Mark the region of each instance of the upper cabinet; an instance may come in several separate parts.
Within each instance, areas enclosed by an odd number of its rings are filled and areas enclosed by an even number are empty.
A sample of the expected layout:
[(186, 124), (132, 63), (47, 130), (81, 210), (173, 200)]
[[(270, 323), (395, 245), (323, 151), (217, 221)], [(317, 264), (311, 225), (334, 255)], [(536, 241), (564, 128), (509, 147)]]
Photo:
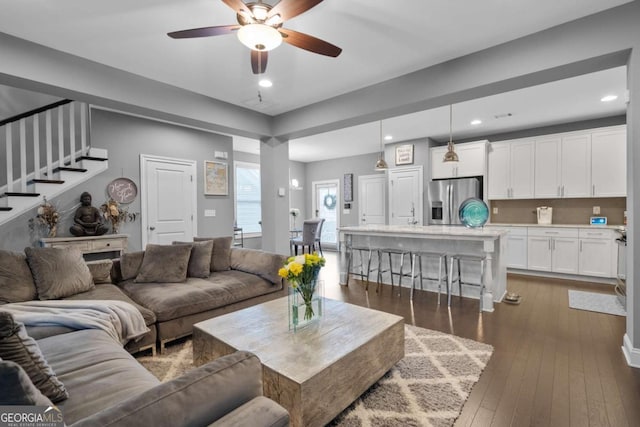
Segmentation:
[(535, 198), (570, 198), (591, 197), (591, 136), (589, 132), (547, 137), (536, 139), (535, 156)]
[(535, 145), (532, 139), (505, 141), (490, 144), (488, 155), (488, 189), (489, 199), (495, 200), (502, 199), (530, 199), (534, 197), (534, 159)]
[[(626, 197), (626, 125), (538, 137), (534, 141), (533, 162), (533, 171), (534, 193), (532, 197), (538, 199), (561, 198)], [(526, 194), (520, 197), (516, 196), (512, 175), (507, 175), (500, 165), (507, 163), (507, 157), (512, 164), (513, 155), (504, 150), (489, 155), (489, 199), (520, 198), (527, 198)], [(516, 167), (521, 174), (520, 188), (526, 188), (526, 174), (529, 164), (520, 162)]]
[(484, 176), (486, 167), (486, 151), (487, 141), (481, 141), (471, 143), (455, 144), (455, 150), (459, 158), (459, 162), (443, 162), (442, 160), (447, 150), (447, 146), (431, 147), (431, 179), (455, 178), (477, 176)]
[(627, 174), (626, 161), (626, 130), (624, 126), (608, 129), (606, 130), (593, 132), (591, 138), (591, 172), (592, 194), (596, 197), (625, 197), (627, 194), (626, 183)]

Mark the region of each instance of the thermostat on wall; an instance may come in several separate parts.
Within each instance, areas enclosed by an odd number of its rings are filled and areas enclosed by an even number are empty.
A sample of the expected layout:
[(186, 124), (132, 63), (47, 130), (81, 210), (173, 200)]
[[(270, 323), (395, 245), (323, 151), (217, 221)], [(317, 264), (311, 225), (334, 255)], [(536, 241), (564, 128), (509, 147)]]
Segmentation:
[(590, 220), (590, 224), (593, 225), (607, 225), (607, 217), (598, 216), (596, 217), (591, 217)]

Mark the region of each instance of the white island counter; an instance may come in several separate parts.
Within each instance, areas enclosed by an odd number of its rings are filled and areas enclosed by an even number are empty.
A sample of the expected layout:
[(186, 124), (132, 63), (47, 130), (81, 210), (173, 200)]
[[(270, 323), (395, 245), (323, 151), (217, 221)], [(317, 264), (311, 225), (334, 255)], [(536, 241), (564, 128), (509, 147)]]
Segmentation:
[[(488, 265), (485, 274), (485, 283), (486, 287), (483, 301), (484, 311), (493, 311), (493, 302), (500, 302), (506, 293), (506, 264), (504, 257), (506, 238), (506, 232), (489, 228), (481, 228), (473, 229), (462, 226), (404, 226), (384, 225), (347, 226), (339, 229), (340, 239), (340, 283), (344, 285), (346, 281), (346, 268), (347, 264), (346, 251), (347, 245), (362, 246), (373, 249), (386, 248), (396, 248), (408, 251), (418, 251), (439, 252), (487, 256)], [(463, 296), (479, 298), (479, 291), (474, 287), (463, 287)], [(465, 268), (463, 274), (466, 281), (469, 273), (479, 275), (479, 269)], [(402, 286), (411, 286), (410, 280), (405, 279)], [(457, 294), (457, 286), (454, 286), (454, 294)], [(385, 284), (390, 282), (383, 277)]]

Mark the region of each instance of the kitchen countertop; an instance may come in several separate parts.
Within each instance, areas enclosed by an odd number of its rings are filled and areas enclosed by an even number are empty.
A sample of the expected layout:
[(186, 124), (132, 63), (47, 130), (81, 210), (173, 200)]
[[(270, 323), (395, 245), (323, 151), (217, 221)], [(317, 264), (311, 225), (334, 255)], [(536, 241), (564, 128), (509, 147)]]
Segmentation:
[(366, 225), (362, 226), (348, 226), (339, 228), (340, 232), (350, 233), (367, 234), (373, 233), (378, 234), (390, 234), (422, 236), (427, 237), (431, 236), (468, 237), (483, 238), (488, 237), (492, 237), (496, 238), (504, 234), (505, 232), (498, 230), (484, 227), (480, 228), (469, 228), (462, 226), (450, 226), (432, 225), (428, 226), (396, 225)]
[(620, 225), (602, 225), (594, 226), (587, 224), (547, 224), (549, 225), (533, 223), (525, 224), (501, 223), (489, 223), (484, 226), (487, 227), (531, 227), (560, 228), (582, 228), (605, 229), (611, 229), (618, 230), (626, 226)]

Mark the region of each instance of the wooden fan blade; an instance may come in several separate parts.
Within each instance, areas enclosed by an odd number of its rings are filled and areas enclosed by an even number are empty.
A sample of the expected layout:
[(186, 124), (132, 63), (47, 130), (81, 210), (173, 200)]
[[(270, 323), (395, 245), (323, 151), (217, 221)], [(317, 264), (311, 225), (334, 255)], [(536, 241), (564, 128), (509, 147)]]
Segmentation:
[(324, 0), (281, 0), (270, 10), (268, 16), (271, 17), (279, 14), (282, 18), (283, 22), (305, 12)]
[(248, 8), (245, 3), (240, 0), (222, 0), (223, 2), (237, 13), (240, 10), (244, 10), (250, 12), (251, 12)]
[(217, 26), (192, 29), (177, 31), (168, 33), (168, 37), (169, 36), (175, 39), (205, 37), (223, 35), (231, 33), (236, 30), (240, 28), (240, 25), (235, 25)]
[(284, 35), (283, 41), (296, 47), (315, 53), (336, 58), (342, 51), (342, 49), (334, 45), (322, 40), (309, 35), (292, 30), (281, 28), (277, 30)]
[(268, 51), (261, 51), (251, 50), (251, 61), (252, 69), (254, 74), (263, 74), (266, 70), (268, 58)]

